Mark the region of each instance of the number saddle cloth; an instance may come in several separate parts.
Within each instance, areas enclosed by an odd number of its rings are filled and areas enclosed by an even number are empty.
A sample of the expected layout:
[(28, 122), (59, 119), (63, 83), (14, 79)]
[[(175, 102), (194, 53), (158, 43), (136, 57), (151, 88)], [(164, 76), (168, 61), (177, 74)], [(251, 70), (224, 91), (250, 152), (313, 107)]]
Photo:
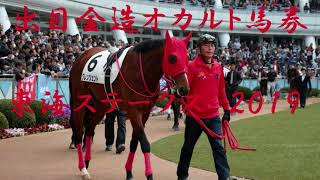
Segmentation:
[[(94, 83), (103, 84), (105, 89), (105, 92), (109, 94), (110, 93), (114, 93), (112, 88), (112, 84), (116, 79), (118, 75), (127, 53), (130, 49), (133, 46), (127, 47), (129, 46), (122, 48), (116, 52), (115, 53), (111, 53), (107, 50), (102, 51), (92, 56), (87, 62), (83, 70), (81, 78), (81, 81), (89, 82)], [(107, 96), (108, 99), (116, 99), (115, 96)], [(117, 102), (116, 105), (117, 109), (119, 109)], [(118, 57), (118, 65), (116, 61), (116, 60)], [(110, 104), (111, 106), (111, 101)]]

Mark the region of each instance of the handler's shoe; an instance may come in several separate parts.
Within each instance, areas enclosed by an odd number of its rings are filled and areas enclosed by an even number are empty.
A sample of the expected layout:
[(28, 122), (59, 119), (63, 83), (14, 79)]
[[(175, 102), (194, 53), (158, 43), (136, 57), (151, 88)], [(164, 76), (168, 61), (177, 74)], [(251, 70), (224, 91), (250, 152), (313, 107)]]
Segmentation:
[(179, 131), (180, 130), (179, 125), (173, 125), (172, 129), (175, 131)]
[(225, 180), (237, 180), (238, 178), (234, 176), (230, 176), (230, 177)]
[(106, 147), (106, 151), (112, 151), (112, 145), (107, 145)]
[(116, 153), (119, 154), (123, 151), (125, 150), (125, 146), (126, 145), (123, 144), (119, 145), (116, 149)]

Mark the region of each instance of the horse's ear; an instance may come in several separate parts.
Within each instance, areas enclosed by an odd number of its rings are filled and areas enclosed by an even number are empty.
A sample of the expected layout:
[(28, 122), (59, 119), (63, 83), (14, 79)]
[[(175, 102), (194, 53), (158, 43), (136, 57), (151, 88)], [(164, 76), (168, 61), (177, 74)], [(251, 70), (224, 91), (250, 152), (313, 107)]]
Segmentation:
[(186, 45), (187, 46), (192, 36), (192, 31), (190, 31), (187, 37), (186, 36), (183, 40)]
[(171, 44), (171, 37), (168, 30), (166, 30), (166, 34), (165, 37), (166, 41), (170, 42)]

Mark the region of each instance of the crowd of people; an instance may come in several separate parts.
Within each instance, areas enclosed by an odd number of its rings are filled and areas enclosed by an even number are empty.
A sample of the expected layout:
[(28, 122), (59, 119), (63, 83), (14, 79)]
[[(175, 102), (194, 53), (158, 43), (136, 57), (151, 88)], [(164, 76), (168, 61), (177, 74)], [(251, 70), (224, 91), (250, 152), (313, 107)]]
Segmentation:
[[(242, 77), (246, 78), (257, 79), (259, 70), (264, 67), (268, 69), (271, 68), (275, 69), (279, 78), (286, 78), (288, 69), (292, 66), (297, 66), (300, 71), (303, 66), (308, 69), (307, 73), (311, 76), (316, 77), (320, 76), (319, 64), (320, 66), (320, 45), (314, 50), (311, 43), (308, 47), (303, 47), (297, 44), (290, 41), (285, 41), (278, 44), (276, 43), (269, 43), (265, 41), (261, 43), (252, 41), (248, 42), (240, 42), (238, 38), (234, 40), (229, 42), (228, 47), (217, 50), (216, 54), (219, 60), (223, 63), (228, 63), (232, 57), (236, 62), (236, 69), (242, 73)], [(196, 49), (189, 49), (190, 54), (190, 58), (193, 59), (197, 53)]]
[[(17, 31), (13, 27), (5, 32), (0, 29), (0, 74), (15, 74), (18, 81), (26, 76), (39, 73), (49, 75), (53, 77), (68, 77), (73, 63), (80, 54), (85, 50), (92, 47), (106, 47), (112, 53), (116, 51), (127, 44), (122, 42), (118, 43), (111, 41), (110, 42), (97, 38), (86, 37), (82, 38), (78, 35), (64, 35), (64, 33), (55, 31), (32, 33), (29, 31)], [(289, 41), (273, 44), (266, 42), (261, 43), (252, 41), (247, 43), (236, 39), (234, 41), (230, 41), (227, 48), (221, 48), (216, 51), (219, 60), (223, 63), (229, 62), (231, 58), (235, 58), (237, 70), (241, 72), (243, 77), (257, 79), (259, 71), (262, 67), (271, 67), (276, 69), (278, 76), (285, 78), (288, 67), (298, 65), (298, 68), (306, 67), (309, 74), (315, 77), (319, 77), (320, 73), (319, 67), (320, 63), (320, 45), (314, 50), (311, 43), (308, 47), (302, 47), (299, 45)], [(189, 48), (190, 59), (192, 60), (197, 54), (196, 48), (194, 49)]]
[[(279, 11), (284, 10), (282, 9), (291, 6), (289, 5), (294, 5), (298, 6), (298, 4), (294, 4), (294, 0), (221, 0), (224, 8), (243, 9), (251, 9), (256, 7), (263, 6), (263, 5), (267, 7), (269, 11)], [(159, 2), (171, 3), (182, 4), (186, 4), (194, 6), (207, 7), (213, 7), (216, 2), (216, 0), (159, 0)], [(320, 2), (315, 0), (310, 0), (309, 3), (304, 4), (304, 11), (307, 12), (318, 12), (320, 9)]]
[(73, 63), (80, 54), (87, 49), (94, 47), (106, 47), (111, 52), (115, 52), (125, 44), (123, 42), (115, 43), (114, 41), (108, 42), (101, 39), (88, 37), (81, 38), (78, 34), (73, 36), (69, 35), (66, 36), (64, 33), (55, 31), (33, 33), (29, 30), (25, 31), (16, 31), (13, 25), (10, 29), (5, 32), (2, 31), (2, 27), (0, 27), (0, 74), (15, 74), (17, 79), (20, 80), (27, 76), (39, 73), (49, 75), (53, 77), (68, 77)]

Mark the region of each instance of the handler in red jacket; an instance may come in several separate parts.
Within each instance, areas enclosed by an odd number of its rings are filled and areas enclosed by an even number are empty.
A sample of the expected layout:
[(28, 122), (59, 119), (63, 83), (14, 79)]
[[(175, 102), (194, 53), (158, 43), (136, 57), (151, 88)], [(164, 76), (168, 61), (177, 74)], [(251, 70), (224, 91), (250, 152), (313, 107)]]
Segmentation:
[[(186, 98), (188, 104), (190, 103), (193, 105), (187, 109), (186, 116), (187, 114), (185, 125), (186, 123), (184, 138), (184, 143), (181, 150), (180, 159), (177, 170), (178, 180), (188, 180), (188, 171), (194, 147), (203, 130), (197, 122), (191, 116), (187, 111), (191, 111), (196, 115), (203, 120), (206, 126), (218, 135), (222, 135), (222, 122), (219, 116), (219, 106), (223, 106), (224, 112), (223, 121), (225, 120), (230, 121), (230, 110), (225, 91), (225, 84), (223, 71), (223, 67), (213, 58), (216, 46), (216, 41), (214, 37), (208, 34), (204, 34), (199, 39), (197, 44), (200, 54), (194, 61), (189, 64), (188, 71), (188, 77), (190, 88), (190, 92)], [(214, 138), (207, 134), (208, 139), (210, 143), (213, 155), (216, 171), (220, 180), (226, 180), (230, 179), (230, 170), (227, 159), (221, 139)]]

